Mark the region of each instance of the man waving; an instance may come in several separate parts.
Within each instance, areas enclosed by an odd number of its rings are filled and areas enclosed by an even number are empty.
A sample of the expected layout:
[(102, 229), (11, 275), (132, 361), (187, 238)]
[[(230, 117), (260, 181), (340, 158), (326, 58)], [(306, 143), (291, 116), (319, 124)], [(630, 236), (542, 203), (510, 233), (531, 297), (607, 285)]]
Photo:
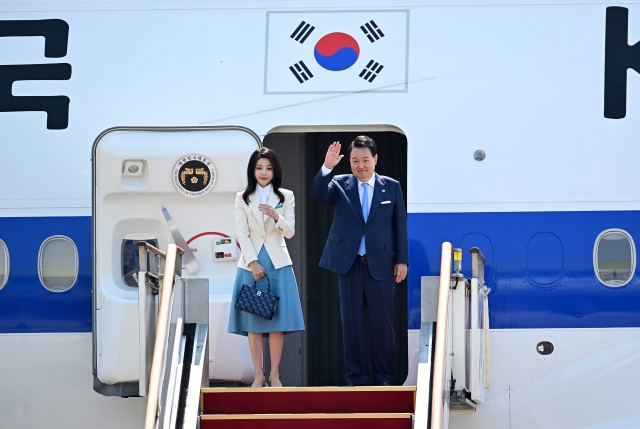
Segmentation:
[(408, 263), (408, 237), (405, 206), (399, 181), (374, 173), (378, 158), (376, 143), (368, 136), (358, 136), (349, 146), (348, 153), (352, 174), (335, 176), (331, 172), (344, 156), (340, 154), (341, 144), (335, 141), (327, 151), (324, 164), (313, 181), (311, 192), (312, 197), (335, 206), (335, 216), (320, 263), (321, 267), (339, 274), (339, 288), (345, 364), (347, 369), (346, 380), (348, 385), (365, 385), (369, 378), (369, 367), (366, 346), (364, 316), (366, 311), (369, 317), (369, 329), (374, 381), (380, 385), (389, 385), (393, 376), (395, 362), (394, 309), (395, 284), (406, 278)]

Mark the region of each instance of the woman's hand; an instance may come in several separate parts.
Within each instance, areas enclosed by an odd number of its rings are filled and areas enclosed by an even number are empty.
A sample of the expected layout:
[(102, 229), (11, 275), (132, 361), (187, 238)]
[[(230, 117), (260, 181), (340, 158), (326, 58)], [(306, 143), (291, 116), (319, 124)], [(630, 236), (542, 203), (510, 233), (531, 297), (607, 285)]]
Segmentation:
[(279, 215), (275, 210), (273, 207), (268, 204), (259, 204), (259, 210), (264, 214), (273, 219), (277, 222), (279, 219)]
[(249, 265), (251, 269), (254, 280), (257, 281), (264, 277), (265, 273), (265, 271), (264, 267), (259, 264), (257, 260), (253, 260)]

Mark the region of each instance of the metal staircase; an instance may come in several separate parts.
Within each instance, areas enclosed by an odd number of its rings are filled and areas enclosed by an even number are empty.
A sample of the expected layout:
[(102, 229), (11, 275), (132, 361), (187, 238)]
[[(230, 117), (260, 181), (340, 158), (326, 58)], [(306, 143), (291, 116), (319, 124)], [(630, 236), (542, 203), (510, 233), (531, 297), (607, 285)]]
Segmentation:
[(198, 428), (200, 409), (200, 389), (209, 383), (208, 364), (209, 288), (208, 279), (184, 279), (180, 277), (182, 268), (182, 249), (171, 243), (165, 253), (145, 242), (138, 242), (140, 269), (138, 276), (140, 335), (140, 396), (148, 396), (144, 429)]
[[(484, 283), (484, 257), (478, 248), (471, 249), (472, 279), (465, 279), (460, 272), (462, 253), (461, 249), (453, 249), (450, 243), (443, 243), (440, 277), (422, 277), (422, 304), (417, 386), (351, 387), (228, 388), (209, 388), (208, 365), (208, 279), (181, 279), (182, 250), (172, 243), (165, 254), (148, 243), (138, 242), (141, 269), (138, 275), (140, 324), (140, 396), (149, 396), (144, 429), (202, 429), (251, 428), (259, 424), (263, 429), (312, 428), (337, 427), (351, 429), (441, 429), (448, 428), (449, 412), (473, 411), (484, 403), (485, 392), (489, 385), (488, 287)], [(159, 296), (157, 309), (155, 295)]]
[[(472, 279), (467, 279), (460, 273), (462, 254), (462, 249), (453, 249), (450, 243), (446, 242), (442, 244), (441, 273), (440, 277), (423, 277), (421, 289), (421, 320), (420, 343), (414, 428), (445, 429), (449, 427), (449, 412), (473, 411), (484, 403), (486, 390), (489, 386), (489, 331), (488, 296), (490, 289), (484, 284), (484, 264), (486, 260), (478, 248), (471, 248), (472, 266)], [(455, 274), (451, 275), (452, 255)]]

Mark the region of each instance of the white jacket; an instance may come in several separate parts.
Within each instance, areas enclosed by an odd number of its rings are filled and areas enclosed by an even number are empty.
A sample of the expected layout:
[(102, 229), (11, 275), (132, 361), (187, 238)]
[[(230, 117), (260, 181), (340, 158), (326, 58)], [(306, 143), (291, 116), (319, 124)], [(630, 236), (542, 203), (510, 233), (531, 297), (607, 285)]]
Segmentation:
[(242, 197), (243, 192), (237, 193), (235, 203), (235, 216), (237, 232), (237, 239), (241, 247), (241, 256), (237, 267), (249, 270), (249, 263), (257, 259), (258, 254), (263, 244), (276, 270), (292, 263), (284, 238), (292, 238), (295, 232), (295, 215), (294, 211), (295, 205), (294, 195), (292, 191), (280, 187), (280, 191), (286, 199), (280, 205), (278, 197), (272, 189), (267, 203), (272, 206), (279, 215), (278, 222), (265, 215), (263, 221), (263, 216), (258, 207), (259, 203), (258, 190), (254, 191), (249, 197), (250, 203), (246, 204)]

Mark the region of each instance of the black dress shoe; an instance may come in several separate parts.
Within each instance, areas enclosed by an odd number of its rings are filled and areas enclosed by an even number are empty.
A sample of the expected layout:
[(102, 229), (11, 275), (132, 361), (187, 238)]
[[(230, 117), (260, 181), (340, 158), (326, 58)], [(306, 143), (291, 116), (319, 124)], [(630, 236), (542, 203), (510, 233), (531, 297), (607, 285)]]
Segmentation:
[(379, 386), (390, 386), (390, 384), (386, 382), (383, 382), (379, 383)]

